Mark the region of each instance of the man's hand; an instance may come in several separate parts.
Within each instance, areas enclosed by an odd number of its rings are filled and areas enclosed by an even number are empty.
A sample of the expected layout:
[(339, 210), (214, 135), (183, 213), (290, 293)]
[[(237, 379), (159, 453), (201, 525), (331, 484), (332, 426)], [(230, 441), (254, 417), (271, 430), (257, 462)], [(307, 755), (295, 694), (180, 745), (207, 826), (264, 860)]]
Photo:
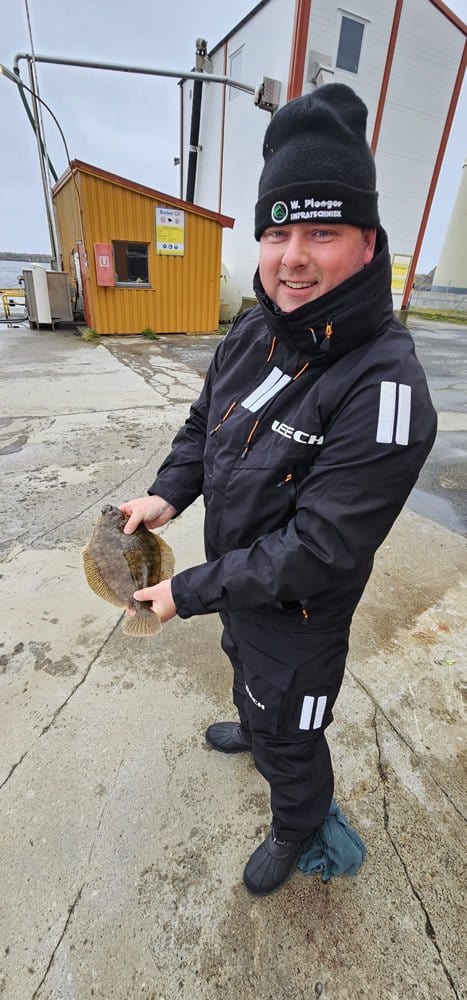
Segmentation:
[(120, 504), (118, 509), (128, 516), (129, 519), (124, 528), (124, 533), (130, 534), (134, 532), (142, 521), (147, 528), (151, 529), (162, 526), (175, 516), (177, 512), (174, 507), (162, 498), (158, 496), (145, 496), (147, 497), (136, 498), (127, 502)]
[[(170, 580), (165, 580), (156, 585), (136, 591), (133, 596), (138, 601), (152, 601), (152, 611), (156, 612), (162, 622), (166, 622), (175, 616), (177, 612), (176, 606), (173, 600)], [(127, 608), (126, 614), (130, 616), (135, 615), (136, 611)]]

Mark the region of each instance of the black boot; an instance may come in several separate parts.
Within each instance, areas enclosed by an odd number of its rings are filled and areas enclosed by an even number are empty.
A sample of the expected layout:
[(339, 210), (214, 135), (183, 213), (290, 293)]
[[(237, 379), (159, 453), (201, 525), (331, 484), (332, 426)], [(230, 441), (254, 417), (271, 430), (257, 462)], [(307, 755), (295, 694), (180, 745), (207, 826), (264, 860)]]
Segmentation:
[(280, 839), (272, 827), (266, 839), (255, 851), (250, 858), (245, 868), (243, 876), (244, 882), (250, 893), (256, 896), (264, 896), (281, 888), (292, 876), (299, 856), (310, 835), (301, 840), (292, 842)]
[(208, 727), (206, 731), (205, 738), (209, 745), (224, 753), (236, 753), (244, 751), (251, 751), (252, 747), (251, 738), (248, 732), (244, 729), (242, 725), (234, 722), (227, 721), (216, 723)]

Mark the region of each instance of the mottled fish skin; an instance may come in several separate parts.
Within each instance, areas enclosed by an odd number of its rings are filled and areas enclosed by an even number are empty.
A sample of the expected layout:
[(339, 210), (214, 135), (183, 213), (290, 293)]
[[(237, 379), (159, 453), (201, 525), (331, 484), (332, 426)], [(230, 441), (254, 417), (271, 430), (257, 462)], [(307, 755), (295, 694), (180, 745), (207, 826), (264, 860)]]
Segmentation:
[(153, 634), (160, 629), (160, 622), (151, 610), (152, 602), (138, 602), (133, 597), (133, 591), (154, 585), (173, 574), (173, 556), (167, 544), (141, 524), (131, 535), (124, 534), (123, 529), (128, 520), (127, 516), (116, 507), (109, 505), (104, 507), (83, 553), (86, 577), (91, 588), (103, 598), (114, 604), (131, 608), (138, 612), (138, 620), (129, 618), (123, 627), (126, 634)]

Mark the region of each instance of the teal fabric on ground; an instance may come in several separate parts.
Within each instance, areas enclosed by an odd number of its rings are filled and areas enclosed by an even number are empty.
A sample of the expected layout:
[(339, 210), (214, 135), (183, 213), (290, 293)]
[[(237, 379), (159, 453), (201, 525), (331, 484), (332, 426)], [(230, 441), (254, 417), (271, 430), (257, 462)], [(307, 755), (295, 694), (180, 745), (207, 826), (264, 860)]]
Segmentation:
[(321, 874), (322, 881), (326, 882), (332, 877), (340, 875), (353, 875), (359, 870), (365, 858), (366, 850), (364, 843), (356, 831), (351, 828), (347, 819), (333, 798), (327, 817), (316, 833), (307, 843), (297, 862), (297, 866), (304, 874)]

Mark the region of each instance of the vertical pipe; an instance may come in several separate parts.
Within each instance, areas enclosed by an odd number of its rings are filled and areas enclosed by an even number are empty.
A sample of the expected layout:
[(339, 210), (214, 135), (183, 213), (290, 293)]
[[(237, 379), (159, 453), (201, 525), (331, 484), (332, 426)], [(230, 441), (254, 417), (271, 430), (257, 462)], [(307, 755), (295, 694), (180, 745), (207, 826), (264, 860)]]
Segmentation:
[(28, 64), (30, 88), (32, 93), (32, 103), (36, 137), (42, 181), (50, 243), (52, 254), (52, 269), (59, 270), (59, 256), (54, 224), (52, 208), (46, 170), (44, 161), (43, 146), (39, 126), (39, 120), (37, 103), (35, 95), (33, 74), (30, 60), (28, 60)]
[(198, 80), (194, 80), (190, 136), (187, 177), (186, 201), (190, 202), (194, 202), (199, 136), (201, 110), (202, 88), (202, 82)]
[[(17, 76), (19, 93), (29, 121), (32, 127), (34, 132), (36, 131), (34, 119), (30, 109), (20, 77), (19, 72), (15, 72), (15, 76)], [(51, 160), (43, 146), (42, 147), (43, 155), (48, 157), (47, 158), (49, 172), (55, 182), (58, 182), (58, 176)]]
[[(224, 151), (225, 125), (226, 95), (227, 86), (223, 85), (222, 103), (221, 126), (220, 166), (219, 164), (219, 181), (218, 204), (218, 213), (221, 214), (222, 199), (223, 181)], [(227, 76), (227, 43), (224, 44), (224, 75)]]
[(291, 51), (291, 56), (287, 95), (287, 101), (302, 95), (303, 82), (308, 36), (311, 5), (311, 0), (296, 0), (294, 24)]
[(179, 165), (180, 169), (179, 178), (179, 195), (181, 200), (183, 200), (183, 185), (184, 163), (184, 89), (183, 91), (184, 81), (179, 81), (180, 95), (180, 113), (179, 136), (179, 158), (180, 162)]

